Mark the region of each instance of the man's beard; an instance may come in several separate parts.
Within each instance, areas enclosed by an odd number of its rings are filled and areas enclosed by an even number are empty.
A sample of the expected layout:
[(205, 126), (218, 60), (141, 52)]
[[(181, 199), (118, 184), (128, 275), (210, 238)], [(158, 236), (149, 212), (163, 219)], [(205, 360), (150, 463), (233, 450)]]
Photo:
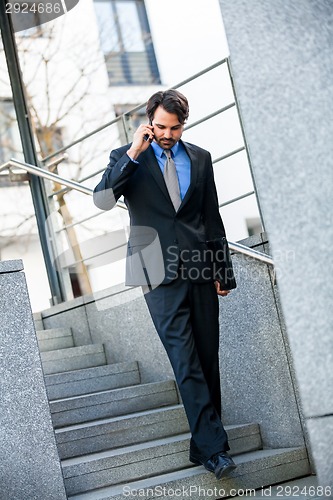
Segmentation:
[(156, 140), (156, 137), (155, 140), (159, 146), (163, 149), (170, 149), (179, 141), (172, 139), (167, 140), (165, 139), (161, 139), (163, 138)]

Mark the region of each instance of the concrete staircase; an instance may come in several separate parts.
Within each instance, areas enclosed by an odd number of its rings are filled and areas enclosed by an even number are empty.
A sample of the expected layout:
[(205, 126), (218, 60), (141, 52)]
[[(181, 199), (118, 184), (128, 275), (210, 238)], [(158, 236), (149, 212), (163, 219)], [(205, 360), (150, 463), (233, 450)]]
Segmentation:
[[(205, 498), (204, 490), (209, 491), (207, 498), (216, 499), (235, 495), (235, 491), (258, 488), (309, 474), (307, 454), (305, 448), (275, 449), (263, 449), (259, 426), (255, 423), (248, 423), (226, 427), (230, 442), (231, 452), (238, 467), (229, 477), (218, 481), (201, 466), (194, 467), (188, 460), (189, 432), (186, 416), (173, 380), (141, 384), (138, 364), (134, 361), (108, 365), (103, 345), (94, 344), (76, 347), (70, 328), (37, 331), (51, 412), (68, 498), (74, 500), (116, 500), (131, 497), (158, 498), (178, 497)], [(175, 494), (180, 488), (184, 494)], [(129, 492), (136, 489), (136, 495)]]

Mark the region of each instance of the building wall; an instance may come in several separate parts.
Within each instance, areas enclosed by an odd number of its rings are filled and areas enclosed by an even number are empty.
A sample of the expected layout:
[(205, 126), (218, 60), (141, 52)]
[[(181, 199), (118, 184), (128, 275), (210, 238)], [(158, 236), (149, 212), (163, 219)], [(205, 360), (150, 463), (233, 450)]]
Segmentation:
[(333, 34), (333, 9), (330, 0), (307, 0), (296, 2), (281, 0), (269, 3), (258, 0), (250, 2), (242, 0), (221, 0), (221, 7), (226, 27), (235, 79), (251, 153), (259, 193), (273, 255), (294, 255), (291, 259), (285, 258), (277, 268), (277, 280), (303, 409), (318, 477), (318, 485), (333, 488), (333, 425), (332, 316), (331, 312), (332, 282), (332, 260), (328, 257), (333, 235), (331, 211), (333, 154), (332, 139), (333, 129), (332, 100), (333, 86), (331, 69), (333, 64), (332, 40)]
[(24, 273), (21, 260), (12, 261), (0, 262), (0, 315), (1, 393), (2, 401), (0, 442), (2, 453), (0, 465), (1, 489), (1, 497), (14, 500), (46, 498), (53, 498), (59, 500), (67, 500), (62, 473), (46, 390), (40, 356)]

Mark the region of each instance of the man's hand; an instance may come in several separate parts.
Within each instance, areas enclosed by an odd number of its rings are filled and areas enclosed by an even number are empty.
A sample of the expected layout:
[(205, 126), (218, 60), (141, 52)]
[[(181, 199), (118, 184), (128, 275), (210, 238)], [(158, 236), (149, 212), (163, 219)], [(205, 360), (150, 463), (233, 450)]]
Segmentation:
[(217, 294), (221, 296), (227, 296), (230, 292), (230, 290), (222, 290), (220, 284), (219, 280), (214, 282), (216, 288)]
[(154, 138), (153, 129), (152, 125), (146, 124), (141, 124), (138, 128), (134, 134), (133, 139), (131, 147), (127, 152), (127, 153), (132, 159), (136, 160), (138, 156), (148, 148)]

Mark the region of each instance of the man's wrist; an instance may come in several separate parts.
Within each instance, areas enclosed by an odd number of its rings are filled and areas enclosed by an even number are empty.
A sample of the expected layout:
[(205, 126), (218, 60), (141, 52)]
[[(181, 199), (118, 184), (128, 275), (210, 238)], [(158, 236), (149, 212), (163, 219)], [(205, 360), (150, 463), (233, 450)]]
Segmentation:
[(140, 153), (140, 152), (135, 149), (130, 148), (127, 152), (127, 154), (132, 161), (136, 161)]

